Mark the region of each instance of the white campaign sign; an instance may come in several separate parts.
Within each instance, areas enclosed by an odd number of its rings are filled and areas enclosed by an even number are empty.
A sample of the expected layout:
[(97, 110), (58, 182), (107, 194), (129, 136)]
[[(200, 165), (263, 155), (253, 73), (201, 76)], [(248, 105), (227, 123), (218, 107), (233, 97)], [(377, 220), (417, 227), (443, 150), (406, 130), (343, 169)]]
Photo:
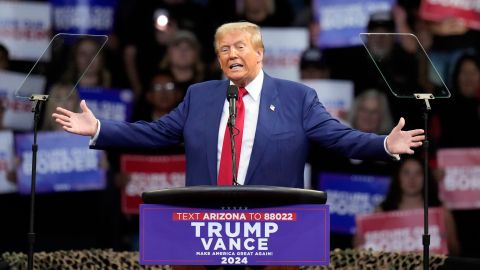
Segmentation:
[(295, 81), (299, 81), (300, 77), (299, 67), (300, 63), (300, 59), (302, 52), (308, 48), (309, 40), (308, 31), (303, 28), (262, 28), (261, 31), (265, 49), (263, 63), (263, 68), (266, 73), (274, 77)]
[(444, 177), (439, 186), (439, 194), (445, 206), (451, 209), (478, 209), (480, 206), (480, 196), (478, 195), (480, 191), (480, 148), (450, 148), (446, 149), (439, 149), (437, 154), (438, 164), (444, 171)]
[[(20, 60), (35, 61), (41, 56), (48, 45), (50, 39), (51, 17), (51, 12), (49, 3), (31, 2), (24, 2), (0, 1), (0, 43), (3, 43), (8, 49), (12, 60)], [(48, 57), (43, 60), (49, 60)]]
[[(0, 72), (0, 101), (5, 108), (3, 119), (3, 124), (5, 128), (24, 131), (28, 131), (33, 129), (33, 121), (32, 104), (30, 101), (16, 97), (16, 91), (22, 84), (27, 74), (11, 72)], [(32, 93), (21, 93), (24, 94), (40, 94), (44, 93), (45, 84), (46, 82), (44, 76), (34, 75), (30, 75), (28, 81), (29, 87), (25, 87), (25, 89), (38, 89), (38, 91), (32, 91)], [(34, 88), (30, 86), (36, 86)]]
[(342, 121), (344, 121), (353, 103), (354, 93), (354, 87), (353, 82), (344, 80), (303, 80), (302, 83), (316, 90), (319, 100), (326, 108), (329, 113), (334, 117)]

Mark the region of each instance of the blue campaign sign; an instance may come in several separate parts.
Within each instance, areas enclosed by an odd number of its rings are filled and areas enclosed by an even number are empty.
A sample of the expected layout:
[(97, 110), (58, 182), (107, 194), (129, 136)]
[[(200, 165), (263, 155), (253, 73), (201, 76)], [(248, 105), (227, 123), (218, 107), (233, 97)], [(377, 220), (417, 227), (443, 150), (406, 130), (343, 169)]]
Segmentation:
[(74, 34), (86, 34), (107, 35), (113, 32), (114, 15), (117, 1), (115, 0), (49, 0), (52, 7), (53, 27), (56, 32), (64, 32)]
[(379, 204), (384, 199), (390, 183), (389, 177), (383, 176), (361, 175), (334, 173), (323, 173), (319, 175), (320, 189), (328, 194), (327, 204), (330, 206), (331, 220), (331, 231), (336, 233), (351, 234), (355, 233), (355, 215), (363, 213), (371, 213)]
[(390, 11), (396, 2), (395, 0), (371, 0), (367, 1), (363, 0), (313, 0), (313, 6), (314, 18), (320, 29), (317, 39), (318, 46), (323, 48), (344, 47), (362, 45), (359, 33), (366, 32), (366, 27), (371, 14), (380, 11)]
[[(105, 188), (106, 180), (105, 169), (101, 167), (101, 161), (103, 152), (89, 149), (89, 138), (75, 135), (74, 135), (62, 131), (58, 132), (39, 132), (37, 142), (39, 146), (37, 157), (37, 167), (36, 190), (39, 193), (62, 191), (70, 191), (97, 190)], [(18, 188), (20, 193), (26, 194), (30, 192), (31, 184), (32, 152), (33, 134), (19, 134), (15, 136), (16, 146), (16, 153), (20, 160), (20, 164), (17, 168)]]
[(126, 89), (97, 88), (79, 88), (78, 90), (79, 96), (83, 99), (85, 99), (89, 107), (98, 119), (102, 119), (122, 121), (129, 121), (131, 118), (133, 103), (133, 95), (131, 91)]

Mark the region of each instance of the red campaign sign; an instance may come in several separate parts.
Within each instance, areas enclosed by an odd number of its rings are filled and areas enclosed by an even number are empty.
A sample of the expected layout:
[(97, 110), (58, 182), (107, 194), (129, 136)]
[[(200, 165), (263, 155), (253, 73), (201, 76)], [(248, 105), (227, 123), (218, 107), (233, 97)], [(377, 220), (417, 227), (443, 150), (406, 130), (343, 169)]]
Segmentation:
[(126, 214), (139, 214), (139, 206), (142, 202), (141, 195), (143, 192), (147, 191), (185, 186), (185, 174), (186, 162), (185, 155), (161, 156), (124, 155), (121, 158), (121, 171), (129, 176), (129, 181), (122, 193), (122, 212)]
[[(376, 251), (399, 252), (423, 251), (422, 236), (424, 231), (423, 216), (423, 209), (417, 209), (415, 210), (395, 211), (382, 213), (364, 214), (356, 216), (358, 243), (358, 248), (371, 249)], [(444, 221), (444, 214), (442, 208), (429, 208), (429, 215), (430, 250), (432, 253), (443, 254), (447, 253), (446, 231)]]
[(437, 152), (438, 166), (444, 170), (444, 177), (439, 186), (439, 195), (446, 207), (453, 209), (476, 209), (480, 207), (480, 196), (478, 195), (480, 191), (480, 148), (460, 148), (456, 149), (442, 149)]
[(480, 29), (480, 1), (476, 0), (422, 0), (420, 7), (420, 15), (422, 19), (434, 21), (441, 21), (450, 18), (456, 18), (463, 19), (466, 24), (469, 28), (476, 29)]

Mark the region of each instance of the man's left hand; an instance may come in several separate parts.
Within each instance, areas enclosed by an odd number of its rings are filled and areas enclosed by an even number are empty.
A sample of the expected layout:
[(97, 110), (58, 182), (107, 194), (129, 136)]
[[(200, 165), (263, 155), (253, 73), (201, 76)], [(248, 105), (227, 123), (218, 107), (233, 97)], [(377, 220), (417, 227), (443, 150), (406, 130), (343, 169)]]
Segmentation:
[(398, 124), (394, 127), (390, 133), (387, 138), (386, 146), (388, 151), (392, 154), (414, 154), (414, 151), (410, 148), (415, 148), (421, 146), (424, 139), (425, 141), (424, 129), (418, 129), (406, 131), (401, 131), (405, 124), (405, 118), (401, 117)]

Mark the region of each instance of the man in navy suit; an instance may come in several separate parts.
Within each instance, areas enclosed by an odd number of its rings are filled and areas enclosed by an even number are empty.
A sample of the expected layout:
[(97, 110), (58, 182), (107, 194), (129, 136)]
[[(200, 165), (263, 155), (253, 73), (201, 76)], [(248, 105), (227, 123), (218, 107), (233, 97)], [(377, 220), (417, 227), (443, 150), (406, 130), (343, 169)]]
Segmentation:
[[(75, 113), (59, 107), (53, 117), (68, 132), (92, 137), (91, 147), (99, 149), (114, 148), (156, 148), (184, 142), (187, 159), (186, 185), (217, 185), (222, 179), (222, 159), (224, 147), (224, 138), (230, 140), (228, 135), (225, 131), (229, 114), (229, 104), (226, 98), (226, 90), (232, 83), (245, 91), (245, 96), (241, 99), (243, 110), (240, 147), (237, 152), (238, 183), (248, 185), (264, 185), (294, 187), (303, 187), (303, 172), (310, 141), (315, 141), (324, 147), (336, 150), (353, 159), (377, 159), (386, 160), (403, 153), (413, 154), (412, 148), (420, 146), (424, 139), (423, 130), (401, 131), (406, 121), (402, 118), (388, 136), (365, 133), (349, 128), (330, 116), (318, 99), (314, 90), (296, 82), (272, 78), (263, 72), (262, 67), (264, 48), (258, 25), (246, 22), (224, 24), (218, 28), (215, 37), (215, 48), (220, 66), (228, 80), (209, 81), (192, 85), (188, 90), (184, 101), (168, 115), (150, 123), (144, 122), (129, 123), (96, 119), (83, 100), (81, 104), (82, 113)], [(225, 143), (227, 151), (231, 150), (229, 143)]]

